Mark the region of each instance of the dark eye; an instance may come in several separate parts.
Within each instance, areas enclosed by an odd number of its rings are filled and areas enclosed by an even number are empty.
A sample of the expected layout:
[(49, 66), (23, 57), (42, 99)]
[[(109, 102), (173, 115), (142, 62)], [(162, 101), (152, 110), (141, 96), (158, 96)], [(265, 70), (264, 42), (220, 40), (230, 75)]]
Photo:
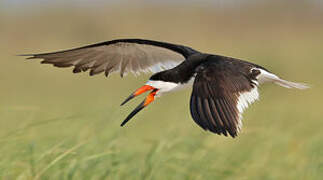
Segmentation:
[(254, 75), (254, 77), (260, 74), (260, 70), (254, 68), (250, 70), (252, 71), (250, 72), (253, 77)]

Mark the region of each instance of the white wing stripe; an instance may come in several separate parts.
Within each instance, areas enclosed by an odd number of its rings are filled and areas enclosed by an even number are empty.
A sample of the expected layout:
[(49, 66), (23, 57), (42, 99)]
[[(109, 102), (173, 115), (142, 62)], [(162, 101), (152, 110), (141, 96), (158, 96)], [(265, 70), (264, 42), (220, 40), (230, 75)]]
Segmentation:
[(250, 90), (252, 91), (249, 91), (241, 93), (238, 94), (237, 108), (239, 112), (239, 115), (238, 124), (237, 130), (239, 133), (242, 127), (242, 114), (245, 109), (249, 107), (248, 106), (254, 102), (259, 99), (259, 95), (257, 86), (255, 86), (255, 87)]

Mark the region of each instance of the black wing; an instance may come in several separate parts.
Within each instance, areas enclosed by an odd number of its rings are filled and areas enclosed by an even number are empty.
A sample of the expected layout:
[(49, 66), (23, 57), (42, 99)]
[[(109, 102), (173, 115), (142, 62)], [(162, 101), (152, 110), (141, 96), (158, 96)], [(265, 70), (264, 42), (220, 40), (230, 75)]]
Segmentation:
[(149, 40), (137, 39), (117, 39), (119, 40), (114, 40), (91, 45), (74, 49), (50, 53), (38, 54), (27, 54), (23, 56), (32, 56), (27, 59), (44, 59), (41, 63), (52, 64), (57, 67), (67, 67), (74, 66), (74, 73), (90, 70), (90, 76), (104, 72), (106, 76), (113, 72), (119, 71), (122, 77), (125, 73), (131, 72), (137, 74), (141, 72), (156, 72), (175, 67), (189, 56), (198, 52), (191, 48), (185, 46)]
[(210, 59), (212, 60), (207, 61), (198, 67), (193, 87), (190, 103), (190, 109), (192, 117), (197, 124), (205, 130), (208, 130), (217, 134), (224, 134), (226, 137), (229, 133), (232, 137), (236, 137), (242, 125), (241, 119), (243, 110), (248, 107), (248, 105), (258, 99), (258, 93), (256, 83), (253, 78), (258, 73), (250, 69), (254, 66), (251, 64), (245, 63), (242, 61), (236, 61), (232, 59), (226, 60)]

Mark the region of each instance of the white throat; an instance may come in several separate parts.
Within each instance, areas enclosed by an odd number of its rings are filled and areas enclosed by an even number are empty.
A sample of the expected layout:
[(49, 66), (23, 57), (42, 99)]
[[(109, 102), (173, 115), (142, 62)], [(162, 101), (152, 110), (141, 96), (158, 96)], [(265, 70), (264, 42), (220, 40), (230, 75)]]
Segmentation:
[(188, 87), (192, 84), (193, 80), (192, 81), (193, 77), (189, 82), (184, 84), (171, 82), (167, 82), (158, 80), (151, 80), (147, 81), (146, 85), (148, 85), (158, 89), (160, 90), (157, 92), (157, 96), (159, 96), (164, 93), (169, 92), (180, 90)]

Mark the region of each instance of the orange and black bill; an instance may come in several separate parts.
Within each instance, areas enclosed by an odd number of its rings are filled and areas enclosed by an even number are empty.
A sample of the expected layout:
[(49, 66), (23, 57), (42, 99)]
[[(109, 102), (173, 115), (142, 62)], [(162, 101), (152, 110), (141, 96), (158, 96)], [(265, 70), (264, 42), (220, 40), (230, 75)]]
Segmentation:
[(138, 105), (127, 117), (121, 124), (121, 126), (123, 126), (134, 116), (140, 111), (152, 102), (154, 101), (154, 98), (158, 90), (159, 89), (155, 89), (152, 87), (151, 86), (147, 87), (149, 85), (145, 85), (137, 90), (124, 101), (121, 105), (125, 104), (127, 102), (134, 97), (140, 94), (141, 94), (146, 91), (153, 89), (152, 93), (151, 91), (150, 93), (143, 102)]
[(142, 87), (138, 89), (127, 98), (126, 98), (124, 102), (121, 103), (121, 106), (128, 102), (128, 101), (141, 94), (147, 91), (154, 89), (153, 87), (148, 85), (146, 85), (142, 86)]

